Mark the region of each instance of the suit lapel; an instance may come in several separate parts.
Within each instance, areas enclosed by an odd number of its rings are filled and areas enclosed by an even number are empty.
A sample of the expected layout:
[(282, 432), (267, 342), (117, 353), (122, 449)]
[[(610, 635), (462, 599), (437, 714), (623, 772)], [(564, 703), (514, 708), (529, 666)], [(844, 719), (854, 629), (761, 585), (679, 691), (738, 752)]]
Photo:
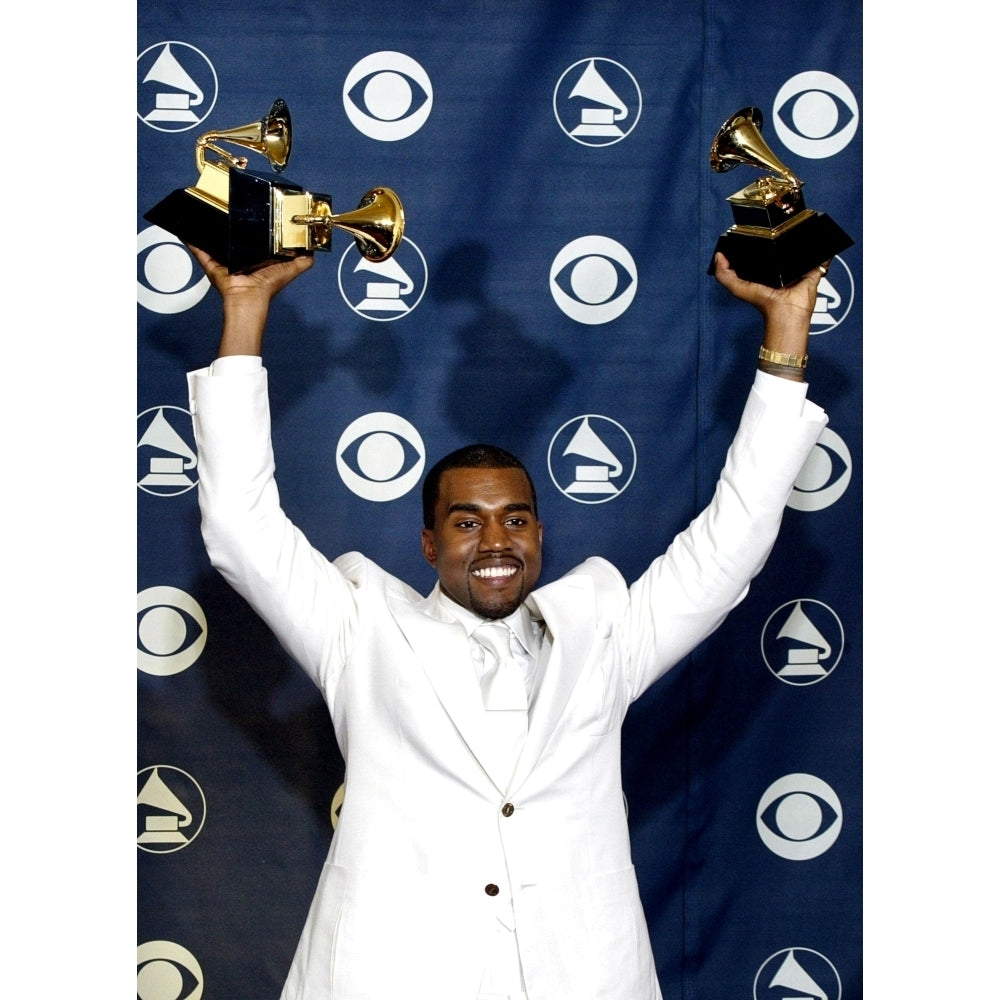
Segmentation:
[(530, 612), (544, 621), (552, 647), (540, 665), (540, 679), (531, 715), (525, 745), (517, 763), (510, 785), (511, 792), (515, 791), (535, 767), (563, 715), (568, 700), (576, 684), (593, 642), (592, 617), (587, 611), (593, 604), (592, 582), (585, 576), (570, 576), (535, 591), (525, 602)]
[(503, 790), (507, 783), (506, 777), (489, 769), (491, 742), (484, 726), (482, 694), (471, 667), (468, 635), (462, 625), (442, 616), (431, 596), (414, 605), (403, 599), (390, 599), (390, 607), (442, 706), (463, 740), (497, 787)]

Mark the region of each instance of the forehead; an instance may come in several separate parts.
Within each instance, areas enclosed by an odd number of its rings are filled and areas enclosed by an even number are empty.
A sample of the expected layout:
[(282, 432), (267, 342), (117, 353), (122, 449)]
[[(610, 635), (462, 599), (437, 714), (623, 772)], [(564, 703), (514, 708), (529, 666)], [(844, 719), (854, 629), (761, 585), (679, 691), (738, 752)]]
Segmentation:
[(454, 504), (471, 504), (483, 506), (502, 506), (513, 503), (533, 505), (531, 487), (527, 476), (522, 468), (455, 468), (446, 470), (441, 477), (436, 510), (446, 510)]

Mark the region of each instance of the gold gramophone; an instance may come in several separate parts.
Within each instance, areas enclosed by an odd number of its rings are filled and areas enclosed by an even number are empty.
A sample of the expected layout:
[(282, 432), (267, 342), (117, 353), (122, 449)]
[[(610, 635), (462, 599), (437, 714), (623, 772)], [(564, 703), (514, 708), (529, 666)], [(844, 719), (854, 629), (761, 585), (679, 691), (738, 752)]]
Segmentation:
[[(718, 240), (715, 251), (723, 253), (739, 277), (778, 288), (793, 283), (810, 270), (852, 245), (854, 241), (826, 214), (807, 208), (802, 193), (803, 183), (774, 154), (760, 134), (763, 118), (761, 110), (750, 105), (731, 116), (721, 127), (711, 146), (710, 165), (717, 172), (726, 172), (743, 163), (773, 172), (729, 197), (734, 223)], [(714, 262), (709, 268), (710, 275), (714, 270)]]
[[(245, 169), (248, 157), (232, 155), (217, 144), (224, 141), (265, 155), (275, 173), (283, 172), (290, 158), (292, 136), (290, 111), (284, 101), (277, 98), (265, 118), (238, 128), (207, 132), (196, 140), (195, 156), (200, 178), (194, 186), (176, 190), (143, 215), (145, 219), (204, 251), (228, 267), (231, 273), (248, 273), (270, 262), (320, 250), (329, 252), (331, 233), (335, 227), (353, 234), (360, 254), (375, 263), (391, 258), (403, 237), (405, 212), (398, 196), (388, 187), (373, 188), (365, 194), (356, 210), (334, 215), (329, 195), (309, 192), (296, 185)], [(207, 159), (206, 152), (210, 150), (221, 159)]]

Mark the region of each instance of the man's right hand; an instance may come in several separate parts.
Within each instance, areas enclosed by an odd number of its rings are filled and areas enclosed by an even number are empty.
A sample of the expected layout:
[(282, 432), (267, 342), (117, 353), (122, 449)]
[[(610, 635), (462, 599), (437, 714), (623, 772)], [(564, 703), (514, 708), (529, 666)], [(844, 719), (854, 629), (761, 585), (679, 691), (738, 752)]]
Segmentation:
[(313, 266), (314, 259), (312, 255), (301, 255), (285, 260), (273, 262), (249, 274), (230, 274), (227, 268), (200, 249), (189, 245), (188, 248), (203, 268), (210, 281), (224, 299), (229, 295), (264, 293), (269, 300), (302, 273)]
[(235, 355), (260, 355), (270, 301), (293, 280), (312, 267), (314, 260), (312, 255), (300, 255), (290, 259), (271, 263), (249, 274), (230, 274), (227, 268), (198, 248), (189, 245), (191, 251), (222, 298), (223, 304), (223, 330), (218, 356)]

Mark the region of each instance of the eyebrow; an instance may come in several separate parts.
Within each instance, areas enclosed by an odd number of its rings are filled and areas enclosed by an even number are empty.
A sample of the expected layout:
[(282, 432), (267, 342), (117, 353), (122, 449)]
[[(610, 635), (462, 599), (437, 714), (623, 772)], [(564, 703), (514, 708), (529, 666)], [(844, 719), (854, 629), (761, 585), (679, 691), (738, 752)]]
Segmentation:
[[(453, 503), (448, 508), (447, 513), (460, 512), (477, 513), (482, 510), (482, 506), (477, 504), (469, 503)], [(533, 508), (531, 504), (527, 502), (514, 502), (504, 506), (503, 510), (509, 512), (518, 512), (522, 511), (533, 512)]]

